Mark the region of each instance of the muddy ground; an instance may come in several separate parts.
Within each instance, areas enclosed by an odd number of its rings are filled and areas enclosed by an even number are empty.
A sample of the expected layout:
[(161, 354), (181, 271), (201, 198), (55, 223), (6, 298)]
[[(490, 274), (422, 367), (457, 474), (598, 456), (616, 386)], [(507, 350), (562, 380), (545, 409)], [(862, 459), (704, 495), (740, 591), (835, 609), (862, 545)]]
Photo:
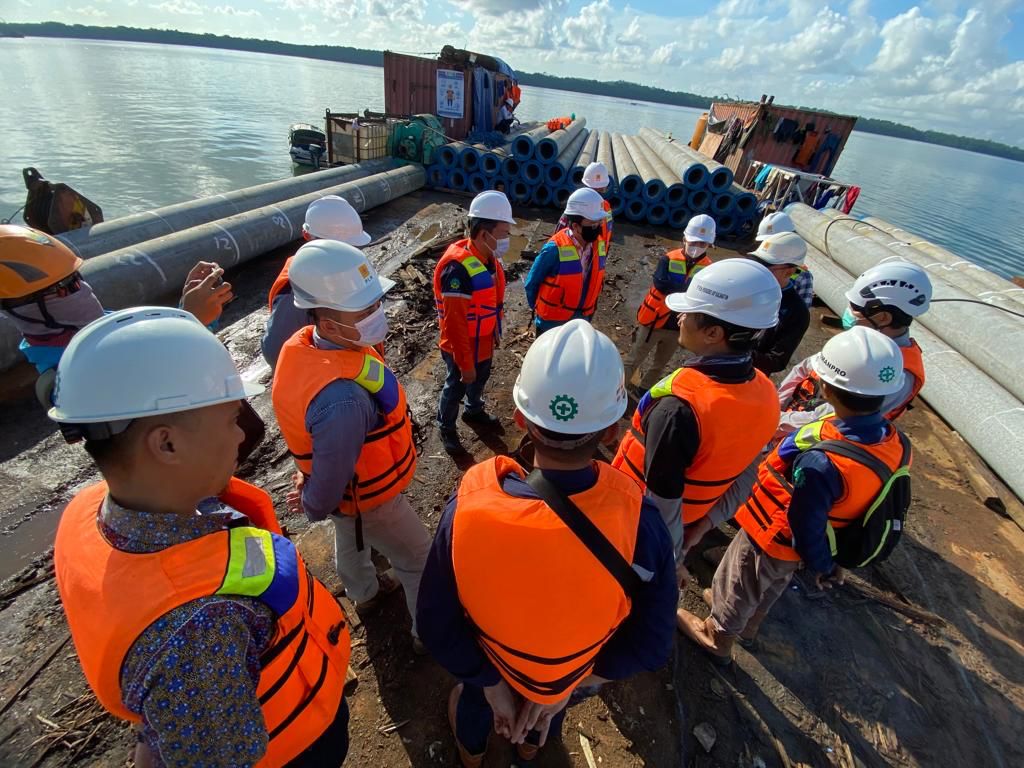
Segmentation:
[[(664, 670), (615, 685), (569, 711), (562, 744), (545, 750), (544, 766), (587, 766), (586, 745), (601, 766), (998, 766), (1024, 766), (1024, 662), (1024, 532), (980, 503), (941, 438), (947, 429), (923, 403), (902, 419), (915, 445), (915, 500), (909, 533), (889, 562), (859, 574), (895, 602), (897, 611), (851, 587), (824, 595), (805, 589), (799, 578), (776, 606), (753, 650), (738, 650), (736, 665), (721, 672), (682, 640)], [(80, 446), (65, 446), (31, 398), (31, 371), (19, 370), (0, 380), (0, 526), (3, 530), (0, 583), (0, 766), (130, 765), (131, 730), (102, 713), (83, 681), (54, 587), (49, 547), (60, 508), (95, 475)], [(442, 452), (431, 420), (444, 370), (438, 355), (430, 283), (434, 259), (423, 246), (458, 230), (465, 200), (422, 191), (367, 215), (367, 230), (386, 239), (370, 247), (371, 256), (398, 279), (387, 356), (405, 385), (418, 429), (420, 468), (408, 494), (431, 529), (462, 470)], [(395, 594), (382, 612), (362, 623), (354, 613), (352, 666), (360, 681), (351, 702), (351, 747), (347, 766), (454, 766), (455, 754), (443, 707), (452, 679), (432, 661), (413, 656), (402, 598)], [(625, 347), (655, 260), (671, 233), (617, 223), (615, 246), (596, 324)], [(511, 386), (531, 337), (521, 282), (529, 261), (511, 263), (505, 340), (489, 388), (490, 409), (504, 418), (505, 436), (481, 437), (461, 426), (474, 461), (514, 449), (520, 438), (512, 422)], [(239, 297), (225, 312), (223, 337), (246, 375), (268, 382), (269, 371), (258, 355), (267, 290), (288, 251), (262, 259), (229, 276)], [(268, 438), (240, 471), (241, 476), (270, 490), (282, 510), (291, 464), (264, 394), (254, 404), (268, 424)], [(287, 516), (284, 521), (317, 574), (338, 592), (330, 527)], [(537, 251), (553, 225), (546, 212), (523, 209), (512, 250)], [(698, 581), (683, 596), (685, 606), (705, 614), (698, 592), (714, 568), (698, 554), (691, 565)], [(816, 351), (830, 332), (818, 322), (818, 311), (801, 353)], [(493, 743), (487, 766), (514, 763), (512, 750)], [(708, 549), (726, 544), (730, 529), (709, 535)], [(702, 747), (694, 730), (715, 740)]]

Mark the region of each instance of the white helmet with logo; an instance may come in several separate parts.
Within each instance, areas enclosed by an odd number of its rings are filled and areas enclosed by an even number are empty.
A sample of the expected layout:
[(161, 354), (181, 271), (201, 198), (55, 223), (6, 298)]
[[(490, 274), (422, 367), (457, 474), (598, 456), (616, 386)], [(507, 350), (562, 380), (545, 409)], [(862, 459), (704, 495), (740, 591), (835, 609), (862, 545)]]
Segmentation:
[(789, 215), (784, 212), (781, 211), (768, 214), (762, 219), (759, 225), (756, 240), (761, 241), (770, 236), (785, 232), (795, 232), (796, 230), (794, 223)]
[(847, 392), (869, 396), (888, 396), (899, 391), (904, 381), (903, 357), (899, 347), (893, 340), (872, 328), (856, 326), (830, 339), (818, 354), (812, 358), (812, 367), (821, 380)]
[(360, 311), (380, 300), (396, 284), (392, 280), (379, 276), (375, 268), (358, 248), (342, 242), (324, 239), (306, 243), (299, 248), (292, 260), (288, 276), (295, 306), (304, 309), (326, 308), (342, 311)]
[(698, 313), (708, 315), (744, 328), (753, 329), (771, 328), (777, 324), (781, 295), (781, 289), (776, 279), (766, 267), (752, 260), (741, 258), (729, 258), (712, 264), (697, 272), (684, 293), (674, 293), (666, 297), (666, 307), (675, 312)]
[(781, 232), (777, 234), (766, 236), (751, 254), (763, 263), (771, 265), (803, 265), (807, 252), (806, 242), (796, 232)]
[(710, 216), (706, 214), (698, 214), (690, 219), (684, 231), (684, 239), (693, 242), (703, 242), (709, 244), (713, 244), (716, 237), (716, 224), (714, 219)]
[(362, 223), (358, 214), (350, 203), (340, 196), (327, 195), (311, 203), (306, 210), (303, 232), (311, 238), (326, 238), (348, 243), (358, 247), (367, 245), (373, 238), (363, 230)]
[(624, 414), (627, 404), (621, 357), (614, 343), (584, 319), (574, 319), (541, 335), (531, 346), (525, 355), (521, 370), (513, 389), (513, 401), (527, 420), (533, 424), (559, 433), (573, 435), (589, 435), (615, 424)]
[(73, 337), (59, 362), (50, 418), (61, 424), (112, 425), (122, 421), (121, 429), (112, 429), (105, 436), (119, 432), (133, 419), (198, 409), (258, 395), (265, 390), (260, 384), (243, 381), (226, 346), (191, 314), (183, 310), (164, 307), (135, 307), (108, 314), (90, 323)]
[(932, 284), (926, 271), (916, 264), (898, 259), (880, 262), (859, 276), (852, 287), (846, 294), (848, 301), (857, 307), (869, 309), (878, 306), (894, 306), (913, 318), (922, 315), (928, 310), (932, 295)]
[(596, 190), (605, 189), (609, 183), (609, 174), (605, 165), (600, 162), (592, 162), (585, 168), (582, 179), (585, 186)]

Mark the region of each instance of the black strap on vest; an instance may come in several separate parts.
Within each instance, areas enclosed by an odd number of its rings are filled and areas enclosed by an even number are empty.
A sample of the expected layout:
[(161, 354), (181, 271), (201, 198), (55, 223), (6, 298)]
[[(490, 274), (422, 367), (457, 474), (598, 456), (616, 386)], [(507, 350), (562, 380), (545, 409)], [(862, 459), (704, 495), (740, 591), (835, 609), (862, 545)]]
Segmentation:
[(536, 469), (525, 478), (527, 483), (584, 545), (616, 580), (625, 593), (631, 600), (635, 600), (643, 585), (643, 581), (630, 564), (615, 547), (594, 524), (575, 504), (571, 499), (546, 478)]

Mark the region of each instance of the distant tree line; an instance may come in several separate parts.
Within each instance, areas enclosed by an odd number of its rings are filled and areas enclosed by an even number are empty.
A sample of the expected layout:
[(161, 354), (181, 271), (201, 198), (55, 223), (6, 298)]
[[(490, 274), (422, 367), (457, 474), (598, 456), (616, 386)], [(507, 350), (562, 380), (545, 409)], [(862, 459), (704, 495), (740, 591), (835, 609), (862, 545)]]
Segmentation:
[[(383, 65), (383, 52), (342, 46), (308, 45), (208, 34), (196, 34), (170, 30), (70, 25), (54, 22), (30, 23), (0, 23), (0, 35), (15, 35), (170, 44), (283, 55), (379, 67)], [(695, 108), (706, 108), (713, 100), (724, 101), (725, 97), (709, 97), (681, 91), (674, 91), (623, 81), (608, 82), (538, 73), (518, 72), (520, 84), (624, 99)], [(887, 120), (859, 117), (855, 128), (859, 131), (966, 150), (1024, 162), (1024, 149), (1002, 143), (929, 130), (922, 130)]]

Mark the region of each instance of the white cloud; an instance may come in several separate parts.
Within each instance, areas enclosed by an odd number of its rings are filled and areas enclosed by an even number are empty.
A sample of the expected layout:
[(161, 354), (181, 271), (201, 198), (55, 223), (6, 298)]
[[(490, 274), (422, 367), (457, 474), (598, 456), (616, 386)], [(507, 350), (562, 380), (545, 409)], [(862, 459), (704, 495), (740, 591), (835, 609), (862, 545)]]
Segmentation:
[(84, 18), (98, 20), (107, 18), (110, 15), (105, 11), (94, 6), (85, 6), (83, 7), (69, 7), (64, 10), (64, 14), (69, 17)]
[(223, 5), (225, 6), (217, 6), (213, 9), (215, 13), (236, 18), (253, 18), (262, 16), (262, 13), (256, 9), (246, 9), (242, 10), (231, 6)]
[(190, 15), (195, 16), (202, 15), (204, 11), (203, 7), (193, 0), (167, 0), (161, 3), (149, 6), (152, 8), (170, 13), (180, 15)]

